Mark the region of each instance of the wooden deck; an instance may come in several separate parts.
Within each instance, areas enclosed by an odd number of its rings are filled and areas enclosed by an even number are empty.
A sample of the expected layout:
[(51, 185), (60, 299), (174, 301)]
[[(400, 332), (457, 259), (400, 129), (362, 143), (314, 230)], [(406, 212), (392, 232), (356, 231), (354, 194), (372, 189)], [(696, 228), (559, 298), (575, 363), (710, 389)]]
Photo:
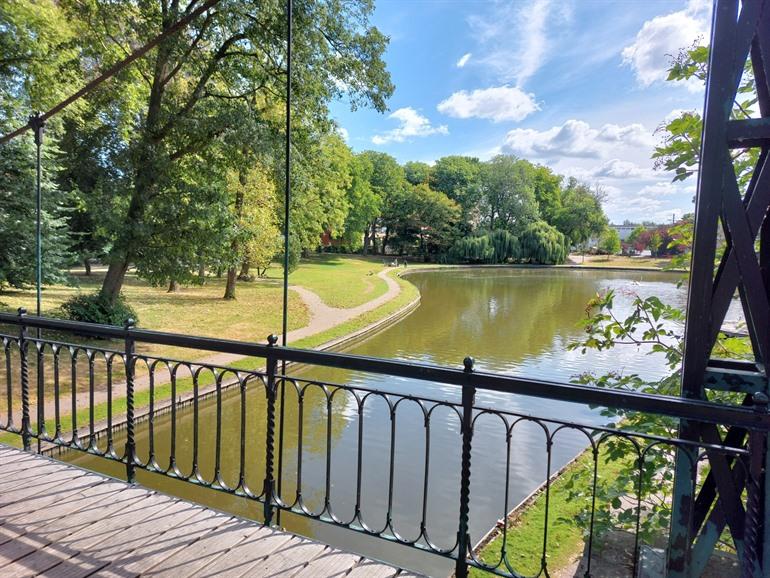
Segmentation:
[(0, 444), (0, 577), (5, 578), (40, 576), (55, 578), (166, 576), (173, 578), (200, 577), (322, 577), (383, 578), (414, 575), (289, 533), (264, 527), (258, 523), (231, 516), (137, 486), (131, 485)]

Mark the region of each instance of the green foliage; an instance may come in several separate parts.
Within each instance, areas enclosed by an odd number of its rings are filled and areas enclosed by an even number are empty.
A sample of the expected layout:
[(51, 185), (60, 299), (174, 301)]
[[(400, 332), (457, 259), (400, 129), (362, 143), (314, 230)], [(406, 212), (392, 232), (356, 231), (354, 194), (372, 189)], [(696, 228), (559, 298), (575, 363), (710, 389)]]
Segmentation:
[(531, 263), (552, 265), (562, 263), (566, 260), (568, 250), (565, 236), (555, 228), (543, 221), (536, 221), (526, 227), (519, 237), (521, 259)]
[(493, 248), (493, 262), (498, 263), (503, 263), (517, 260), (520, 256), (520, 248), (518, 239), (507, 231), (498, 229), (490, 232), (488, 235), (490, 243)]
[[(606, 350), (617, 347), (647, 347), (650, 355), (662, 355), (671, 373), (656, 382), (643, 381), (638, 375), (614, 372), (603, 375), (586, 373), (575, 378), (575, 383), (653, 394), (680, 395), (680, 375), (684, 341), (684, 311), (664, 303), (657, 297), (634, 297), (631, 314), (624, 318), (618, 317), (613, 310), (615, 294), (609, 291), (599, 295), (588, 304), (582, 339), (569, 347), (584, 351), (589, 349)], [(665, 444), (656, 444), (647, 451), (644, 462), (639, 464), (636, 448), (618, 438), (610, 438), (604, 446), (605, 462), (618, 468), (616, 475), (599, 483), (596, 489), (595, 531), (601, 533), (615, 527), (634, 531), (637, 517), (640, 522), (640, 538), (647, 540), (657, 535), (670, 524), (675, 452)], [(683, 180), (698, 173), (700, 157), (701, 116), (695, 113), (685, 112), (662, 127), (664, 138), (654, 155), (657, 167), (674, 172), (674, 180)], [(666, 438), (677, 437), (679, 423), (675, 419), (637, 412), (605, 409), (601, 413), (610, 420), (609, 426)], [(669, 80), (706, 79), (708, 48), (695, 46), (680, 53), (670, 68)], [(723, 358), (752, 359), (749, 340), (719, 335), (713, 354)], [(664, 244), (684, 248), (678, 267), (688, 264), (684, 254), (691, 245), (693, 236), (692, 217), (686, 217), (668, 231), (672, 240)], [(732, 114), (733, 118), (744, 118), (755, 102), (754, 79), (748, 70), (744, 75), (739, 92), (740, 102), (736, 101)], [(571, 499), (584, 499), (591, 482), (586, 473), (571, 475)], [(747, 182), (748, 168), (755, 160), (744, 150), (739, 155), (737, 172), (742, 186)], [(713, 391), (708, 395), (711, 401), (740, 404), (742, 395)], [(661, 233), (655, 229), (646, 243), (654, 254), (663, 249), (664, 243)], [(574, 523), (587, 530), (592, 505), (584, 501), (585, 506), (581, 514), (574, 517)], [(649, 231), (636, 229), (633, 236), (637, 242)], [(641, 488), (639, 509), (636, 505), (637, 488)]]
[(481, 213), (488, 229), (502, 228), (517, 233), (539, 218), (538, 207), (534, 192), (534, 184), (531, 175), (533, 164), (509, 155), (497, 155), (488, 162), (483, 164), (480, 175), (481, 189)]
[(607, 225), (607, 219), (601, 207), (602, 195), (600, 190), (593, 189), (571, 177), (566, 188), (562, 193), (561, 205), (555, 212), (553, 224), (566, 236), (570, 244), (574, 246), (584, 245), (590, 238), (599, 236), (605, 229)]
[(620, 252), (621, 248), (621, 243), (619, 233), (613, 228), (606, 228), (599, 241), (599, 251), (608, 255), (614, 255)]
[(404, 164), (405, 175), (408, 182), (413, 185), (428, 184), (431, 176), (431, 167), (426, 163), (415, 161), (410, 161)]
[(111, 300), (98, 293), (80, 294), (63, 303), (61, 307), (63, 315), (68, 319), (75, 321), (117, 326), (123, 326), (130, 318), (138, 324), (138, 317), (135, 310), (126, 302), (125, 298), (121, 295), (116, 300)]
[[(30, 138), (25, 137), (0, 147), (0, 291), (6, 286), (19, 288), (36, 282), (36, 218), (34, 148)], [(42, 243), (42, 276), (44, 284), (65, 282), (66, 278), (62, 271), (72, 259), (69, 251), (70, 241), (66, 228), (65, 211), (63, 206), (64, 196), (49, 176), (57, 170), (51, 150), (42, 157), (45, 168), (41, 185), (42, 195), (41, 229)]]
[(432, 169), (430, 176), (430, 186), (434, 189), (442, 192), (460, 205), (463, 215), (463, 222), (467, 224), (467, 229), (472, 229), (472, 223), (478, 219), (478, 204), (480, 199), (481, 187), (479, 179), (481, 170), (481, 164), (478, 158), (460, 156), (447, 156), (437, 160)]
[(474, 264), (494, 262), (495, 250), (488, 235), (467, 237), (457, 240), (452, 247), (451, 254), (453, 258), (461, 262)]

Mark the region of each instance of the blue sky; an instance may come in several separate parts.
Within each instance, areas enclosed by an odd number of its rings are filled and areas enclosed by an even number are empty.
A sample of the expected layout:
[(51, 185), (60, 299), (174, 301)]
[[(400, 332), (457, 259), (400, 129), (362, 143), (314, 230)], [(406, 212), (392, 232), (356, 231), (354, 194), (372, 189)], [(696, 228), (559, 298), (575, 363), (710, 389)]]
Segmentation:
[(695, 181), (671, 184), (671, 175), (653, 169), (650, 153), (660, 137), (654, 132), (664, 119), (677, 111), (703, 108), (703, 90), (698, 84), (665, 82), (669, 56), (699, 38), (707, 38), (710, 19), (710, 0), (377, 0), (373, 24), (391, 38), (385, 58), (396, 88), (385, 115), (369, 110), (350, 111), (345, 102), (333, 103), (332, 113), (354, 151), (371, 149), (390, 153), (400, 161), (417, 160), (428, 162), (449, 154), (471, 155), (484, 159), (505, 151), (603, 187), (609, 196), (604, 209), (615, 223), (625, 219), (667, 221), (691, 210)]

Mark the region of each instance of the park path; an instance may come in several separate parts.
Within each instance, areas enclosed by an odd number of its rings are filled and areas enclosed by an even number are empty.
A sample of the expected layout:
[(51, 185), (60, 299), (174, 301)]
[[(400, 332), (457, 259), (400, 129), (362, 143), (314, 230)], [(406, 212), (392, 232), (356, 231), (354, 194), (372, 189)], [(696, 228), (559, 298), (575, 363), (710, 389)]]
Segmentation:
[[(400, 285), (389, 274), (396, 267), (388, 267), (377, 274), (387, 285), (387, 291), (382, 295), (353, 308), (336, 308), (326, 305), (317, 294), (303, 287), (291, 285), (290, 289), (298, 293), (309, 310), (310, 320), (309, 325), (287, 332), (287, 343), (290, 344), (333, 328), (359, 316), (375, 309), (397, 297), (401, 291)], [(190, 365), (227, 366), (245, 358), (246, 356), (224, 353), (219, 353), (193, 360)], [(168, 383), (171, 379), (170, 372), (161, 365), (156, 369), (154, 383), (156, 387)], [(150, 376), (146, 374), (137, 376), (134, 381), (135, 391), (137, 392), (149, 389), (150, 383)], [(84, 391), (78, 394), (77, 405), (78, 409), (88, 408), (90, 402), (89, 395)], [(94, 405), (108, 402), (107, 390), (96, 390), (94, 394)], [(54, 415), (55, 405), (54, 399), (47, 399), (44, 405), (45, 414), (48, 418)], [(63, 414), (68, 413), (66, 409), (71, 407), (71, 400), (62, 398), (60, 403)], [(114, 395), (122, 397), (119, 392), (123, 389), (123, 383), (115, 383), (113, 387)], [(36, 406), (31, 406), (29, 415), (36, 416)]]

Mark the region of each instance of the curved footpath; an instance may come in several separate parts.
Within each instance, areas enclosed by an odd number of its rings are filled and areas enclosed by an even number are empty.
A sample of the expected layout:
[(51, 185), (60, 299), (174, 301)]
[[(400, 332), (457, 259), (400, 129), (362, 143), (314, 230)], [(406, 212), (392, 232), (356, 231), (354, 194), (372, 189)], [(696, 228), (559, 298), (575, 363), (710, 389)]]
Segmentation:
[[(391, 267), (383, 270), (376, 275), (388, 285), (387, 291), (381, 296), (353, 308), (336, 308), (326, 305), (318, 295), (304, 287), (290, 286), (292, 290), (299, 294), (310, 312), (310, 324), (287, 333), (287, 344), (330, 330), (363, 314), (376, 309), (396, 298), (401, 292), (401, 287), (389, 274), (399, 268)], [(405, 311), (414, 306), (420, 297), (396, 312), (352, 333), (320, 345), (315, 349), (327, 349), (342, 342), (386, 324), (395, 317), (399, 317)], [(246, 358), (246, 356), (223, 353), (219, 353), (191, 361), (193, 365), (227, 366)], [(154, 387), (169, 383), (172, 377), (167, 369), (157, 369), (154, 375)], [(135, 378), (134, 385), (136, 392), (148, 390), (150, 385), (149, 375), (141, 375)], [(94, 391), (93, 402), (95, 406), (108, 402), (107, 390)], [(90, 405), (89, 395), (84, 392), (79, 395), (77, 401), (78, 410), (86, 408)], [(55, 404), (53, 398), (45, 402), (45, 415), (49, 417), (54, 416)], [(188, 393), (179, 397), (183, 402), (193, 394)], [(119, 391), (121, 384), (113, 384), (113, 391)], [(36, 409), (34, 405), (30, 409), (30, 415), (36, 415)], [(156, 404), (156, 410), (162, 409), (165, 403)], [(63, 404), (70, 408), (69, 403)]]

